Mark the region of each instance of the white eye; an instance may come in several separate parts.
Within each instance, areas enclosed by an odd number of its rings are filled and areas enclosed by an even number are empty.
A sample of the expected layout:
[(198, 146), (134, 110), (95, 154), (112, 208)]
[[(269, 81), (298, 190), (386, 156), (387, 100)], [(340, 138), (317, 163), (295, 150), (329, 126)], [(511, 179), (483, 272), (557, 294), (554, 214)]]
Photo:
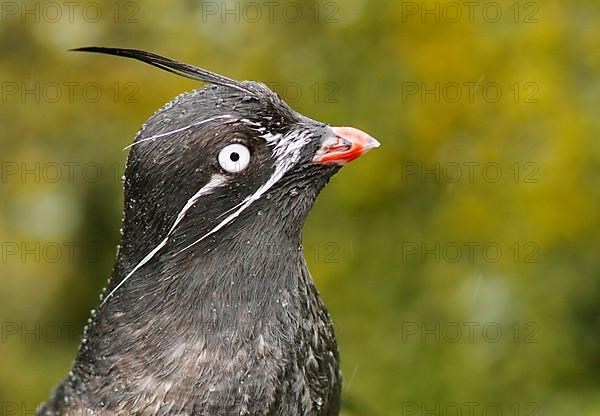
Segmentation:
[(230, 144), (223, 148), (218, 155), (218, 160), (221, 167), (227, 172), (236, 173), (241, 171), (247, 167), (250, 161), (250, 153), (247, 147), (241, 144)]

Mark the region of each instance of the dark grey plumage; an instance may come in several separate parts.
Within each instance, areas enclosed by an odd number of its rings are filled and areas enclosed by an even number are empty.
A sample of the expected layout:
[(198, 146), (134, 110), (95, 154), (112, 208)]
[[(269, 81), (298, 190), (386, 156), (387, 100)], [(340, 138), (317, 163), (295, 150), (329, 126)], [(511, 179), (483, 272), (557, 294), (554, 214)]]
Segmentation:
[[(338, 353), (332, 323), (306, 266), (301, 245), (301, 228), (316, 196), (341, 164), (313, 162), (325, 139), (332, 135), (330, 127), (297, 114), (263, 84), (243, 81), (238, 88), (226, 85), (211, 85), (180, 96), (153, 115), (137, 135), (128, 159), (124, 183), (125, 197), (122, 240), (113, 273), (100, 305), (92, 315), (72, 370), (37, 414), (47, 416), (70, 415), (178, 415), (211, 416), (232, 415), (331, 416), (339, 414), (341, 381)], [(223, 171), (217, 160), (220, 149), (231, 141), (249, 147), (252, 160), (246, 169), (233, 174)], [(240, 212), (250, 196), (256, 195), (282, 171), (281, 177)], [(192, 199), (207, 184), (215, 182), (215, 187)], [(239, 214), (220, 228), (220, 224), (234, 212)], [(156, 250), (146, 262), (141, 259)]]

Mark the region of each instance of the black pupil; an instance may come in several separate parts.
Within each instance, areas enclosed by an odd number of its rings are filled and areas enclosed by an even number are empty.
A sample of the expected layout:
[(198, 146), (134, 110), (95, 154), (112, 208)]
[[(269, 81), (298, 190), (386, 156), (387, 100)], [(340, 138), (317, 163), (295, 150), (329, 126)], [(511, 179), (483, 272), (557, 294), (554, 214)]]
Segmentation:
[(240, 157), (238, 153), (236, 152), (232, 152), (230, 156), (231, 161), (236, 162), (240, 159)]

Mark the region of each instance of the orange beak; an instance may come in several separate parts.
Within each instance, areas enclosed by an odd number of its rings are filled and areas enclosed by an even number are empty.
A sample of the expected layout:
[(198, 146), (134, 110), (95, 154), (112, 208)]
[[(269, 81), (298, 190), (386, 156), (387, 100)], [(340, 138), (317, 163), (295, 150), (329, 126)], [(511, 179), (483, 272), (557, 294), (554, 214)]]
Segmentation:
[(324, 139), (321, 146), (313, 159), (313, 163), (329, 165), (343, 165), (359, 157), (371, 149), (381, 146), (378, 141), (363, 131), (350, 127), (331, 127), (332, 134)]

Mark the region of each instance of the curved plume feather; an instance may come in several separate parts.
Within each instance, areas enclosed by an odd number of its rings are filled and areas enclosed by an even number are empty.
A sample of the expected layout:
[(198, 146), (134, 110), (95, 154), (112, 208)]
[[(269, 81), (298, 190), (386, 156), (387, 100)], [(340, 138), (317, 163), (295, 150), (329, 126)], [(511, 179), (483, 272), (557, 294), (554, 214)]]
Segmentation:
[(246, 88), (239, 82), (226, 77), (195, 66), (187, 64), (154, 54), (149, 52), (133, 49), (102, 47), (90, 46), (92, 47), (83, 47), (72, 49), (70, 51), (90, 52), (106, 54), (130, 58), (138, 60), (183, 77), (211, 84), (214, 84), (236, 89), (245, 93), (255, 96), (254, 92)]

